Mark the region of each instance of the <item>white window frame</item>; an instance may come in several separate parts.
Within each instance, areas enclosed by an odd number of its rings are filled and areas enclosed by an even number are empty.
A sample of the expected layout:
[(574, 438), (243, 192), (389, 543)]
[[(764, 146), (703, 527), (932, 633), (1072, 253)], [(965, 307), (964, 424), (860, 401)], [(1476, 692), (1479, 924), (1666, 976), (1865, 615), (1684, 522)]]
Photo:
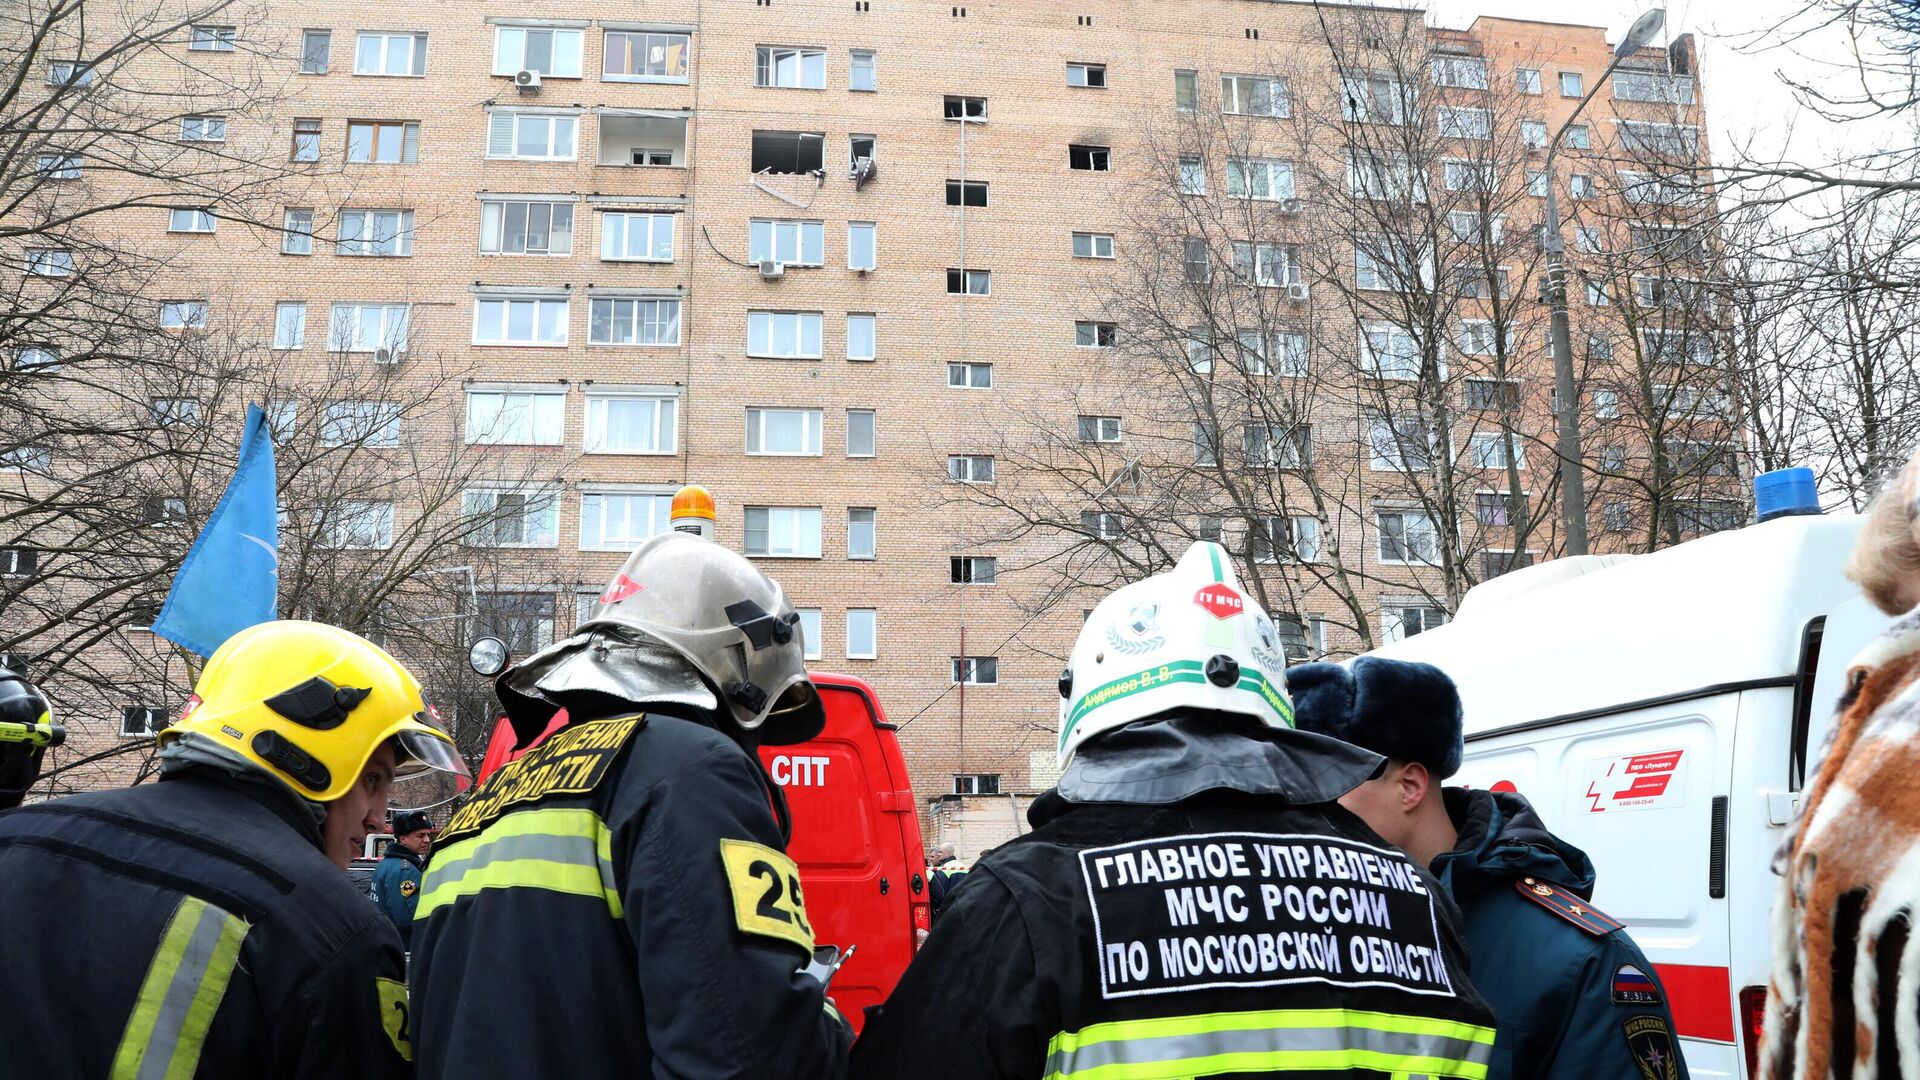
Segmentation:
[[(877, 559), (877, 508), (865, 507), (848, 507), (846, 521), (847, 529), (847, 558), (852, 561), (871, 561)], [(863, 554), (855, 546), (855, 537), (859, 529), (866, 530), (869, 543)], [(864, 514), (868, 516), (864, 522), (855, 522), (854, 514)]]
[[(481, 199), (480, 253), (485, 255), (531, 257), (564, 257), (573, 254), (579, 214), (572, 199), (521, 198), (489, 196)], [(543, 249), (530, 247), (527, 239), (534, 234), (530, 225), (537, 211), (547, 216), (546, 245)], [(518, 251), (509, 247), (509, 221), (513, 207), (522, 207), (523, 224), (519, 234), (522, 246)], [(552, 222), (563, 213), (567, 220), (565, 248), (556, 247), (553, 241), (557, 232)]]
[[(168, 231), (176, 233), (211, 234), (216, 232), (217, 220), (210, 210), (204, 208), (184, 207), (170, 208)], [(183, 223), (182, 215), (187, 215)]]
[(319, 423), (319, 444), (326, 447), (356, 446), (390, 448), (399, 446), (401, 433), (401, 404), (393, 401), (353, 399), (329, 401), (323, 406)]
[(304, 347), (307, 306), (306, 301), (279, 301), (275, 307), (275, 327), (272, 347), (277, 350), (298, 350)]
[(1540, 69), (1516, 67), (1515, 72), (1515, 86), (1518, 93), (1530, 96), (1541, 96), (1543, 92), (1543, 86)]
[[(820, 559), (822, 547), (822, 511), (821, 507), (757, 505), (744, 507), (742, 550), (749, 558), (775, 558)], [(766, 550), (755, 551), (749, 547), (755, 513), (762, 515), (763, 529), (766, 539)], [(774, 544), (777, 530), (783, 539), (797, 541), (777, 550)]]
[[(542, 348), (563, 348), (567, 346), (570, 334), (570, 297), (503, 295), (488, 294), (475, 297), (471, 344), (478, 346)], [(511, 336), (512, 316), (515, 305), (534, 304), (530, 326), (533, 332), (533, 337), (522, 339)], [(558, 340), (539, 337), (544, 314), (552, 306), (557, 306), (560, 312)], [(483, 314), (495, 304), (501, 307), (499, 319), (500, 335), (494, 338), (482, 338)]]
[[(337, 226), (336, 254), (345, 257), (407, 257), (412, 255), (414, 211), (406, 209), (369, 209), (355, 208), (340, 210)], [(396, 227), (390, 232), (383, 231), (380, 227), (389, 216)], [(358, 234), (349, 238), (350, 221), (359, 223)]]
[[(323, 509), (315, 539), (317, 546), (333, 550), (386, 550), (392, 547), (394, 523), (394, 502), (386, 500), (338, 500)], [(373, 525), (373, 534), (366, 543), (356, 543), (364, 534), (360, 526)]]
[[(1108, 86), (1107, 77), (1107, 66), (1102, 63), (1070, 62), (1066, 64), (1066, 85), (1073, 88), (1104, 89)], [(1097, 71), (1098, 78), (1093, 77)]]
[[(558, 446), (564, 443), (566, 391), (562, 388), (480, 384), (467, 388), (465, 396), (464, 442), (468, 445), (532, 446)], [(484, 408), (476, 411), (477, 398), (499, 400), (479, 402)]]
[(1184, 196), (1205, 196), (1207, 186), (1207, 171), (1204, 158), (1197, 156), (1183, 155), (1178, 158), (1178, 172), (1177, 181), (1180, 194)]
[(1443, 185), (1447, 191), (1492, 192), (1497, 191), (1498, 181), (1496, 163), (1490, 160), (1459, 158), (1447, 158), (1442, 161)]
[(822, 610), (818, 608), (796, 608), (795, 612), (799, 619), (800, 634), (803, 645), (803, 659), (811, 661), (823, 659), (823, 637)]
[[(1473, 433), (1469, 438), (1468, 449), (1469, 460), (1475, 469), (1508, 469), (1506, 438), (1506, 433), (1499, 431)], [(1516, 433), (1513, 444), (1513, 469), (1526, 469), (1525, 440)]]
[[(629, 551), (651, 537), (670, 530), (671, 489), (615, 485), (588, 485), (581, 488), (578, 539), (577, 546), (580, 551)], [(608, 538), (609, 503), (616, 500), (623, 510), (621, 521), (628, 526), (644, 525), (649, 531), (642, 535)], [(635, 508), (645, 511), (645, 522), (636, 520)], [(589, 529), (590, 517), (595, 521), (595, 528)]]
[(85, 87), (94, 85), (97, 69), (89, 64), (75, 61), (51, 61), (48, 67), (47, 85), (58, 87)]
[[(970, 268), (947, 268), (947, 295), (962, 296), (991, 296), (991, 270)], [(961, 287), (957, 290), (953, 288), (956, 281), (955, 274)]]
[[(426, 53), (428, 36), (426, 32), (360, 31), (356, 33), (353, 72), (354, 76), (373, 77), (401, 77), (420, 78), (425, 76)], [(407, 71), (397, 72), (385, 70), (390, 64), (394, 43), (406, 40), (409, 49)], [(363, 70), (362, 62), (366, 44), (373, 40), (379, 41), (375, 70)]]
[(502, 541), (494, 531), (500, 525), (497, 520), (480, 529), (468, 533), (463, 542), (466, 546), (509, 549), (558, 549), (559, 494), (551, 490), (480, 486), (463, 489), (461, 515), (467, 519), (498, 514), (501, 496), (521, 496), (524, 501), (519, 521), (521, 533), (535, 535), (534, 540)]
[[(769, 407), (747, 407), (746, 411), (745, 452), (748, 456), (794, 457), (818, 457), (823, 455), (823, 410), (816, 408)], [(795, 418), (800, 421), (799, 431), (801, 448), (797, 450), (767, 450), (767, 429), (769, 420)]]
[[(1380, 601), (1382, 620), (1382, 639), (1386, 642), (1396, 642), (1446, 624), (1452, 620), (1445, 610), (1428, 599), (1416, 598), (1404, 600), (1389, 600), (1384, 598)], [(1406, 633), (1403, 612), (1416, 609), (1422, 612), (1422, 629), (1411, 634)]]
[(1118, 416), (1083, 414), (1077, 417), (1078, 435), (1080, 441), (1097, 444), (1118, 444), (1123, 441), (1122, 426), (1122, 418)]
[[(1109, 322), (1080, 320), (1075, 322), (1075, 346), (1079, 348), (1088, 348), (1101, 349), (1117, 347), (1117, 325)], [(1083, 332), (1083, 328), (1092, 328), (1092, 341), (1081, 341), (1087, 335)]]
[[(965, 655), (950, 658), (950, 681), (957, 685), (980, 686), (998, 685), (998, 656)], [(990, 670), (991, 674), (989, 678), (981, 678), (983, 668)]]
[[(1430, 567), (1439, 565), (1441, 544), (1440, 527), (1431, 514), (1416, 508), (1377, 508), (1374, 513), (1375, 555), (1379, 564), (1392, 566)], [(1386, 553), (1386, 543), (1390, 536), (1382, 520), (1389, 516), (1400, 518), (1399, 544), (1406, 550), (1407, 558), (1390, 558)], [(1408, 527), (1409, 519), (1424, 523), (1424, 529), (1432, 558), (1420, 558), (1419, 539)]]
[(225, 143), (227, 138), (228, 117), (213, 115), (195, 115), (182, 117), (180, 121), (180, 141), (194, 143)]
[[(349, 353), (376, 353), (383, 349), (390, 349), (395, 353), (404, 353), (408, 347), (411, 313), (410, 304), (368, 303), (341, 301), (330, 304), (327, 346), (330, 351)], [(377, 311), (379, 316), (380, 342), (364, 345), (361, 330), (368, 311)], [(348, 316), (347, 335), (342, 334), (342, 315)]]
[[(849, 49), (849, 69), (848, 90), (856, 92), (877, 92), (877, 51), (869, 49)], [(863, 72), (866, 79), (860, 78)]]
[(188, 51), (227, 52), (235, 51), (237, 40), (237, 26), (198, 24), (191, 26), (188, 47)]
[(1249, 283), (1261, 287), (1280, 287), (1300, 284), (1304, 279), (1299, 245), (1241, 241), (1231, 241), (1236, 272)]
[(41, 178), (52, 181), (76, 180), (83, 178), (84, 156), (77, 153), (40, 153), (37, 167)]
[(824, 221), (813, 220), (756, 218), (749, 221), (749, 262), (772, 261), (790, 267), (818, 267), (824, 265)]
[[(846, 356), (849, 361), (870, 362), (877, 358), (877, 315), (869, 313), (849, 313), (847, 317)], [(862, 323), (865, 328), (862, 334), (865, 338), (866, 348), (864, 352), (857, 351), (855, 326)]]
[[(816, 360), (822, 358), (822, 335), (823, 313), (818, 311), (749, 310), (746, 355), (750, 357), (792, 360)], [(791, 328), (795, 351), (782, 353), (774, 351), (779, 335), (777, 331), (782, 320), (793, 320)]]
[[(685, 84), (689, 82), (691, 65), (691, 34), (664, 31), (608, 29), (603, 38), (602, 82), (619, 82)], [(612, 42), (616, 35), (624, 39), (620, 52), (631, 59), (637, 44), (648, 59), (646, 67), (653, 68), (652, 53), (657, 47), (661, 57), (660, 66), (663, 72), (670, 71), (670, 60), (676, 43), (681, 51), (682, 73), (678, 75), (622, 72), (612, 73), (606, 70), (607, 60), (617, 53)]]
[(1493, 135), (1493, 115), (1489, 109), (1466, 106), (1439, 106), (1436, 110), (1436, 129), (1440, 137), (1472, 141), (1490, 141)]
[[(878, 624), (877, 609), (869, 608), (849, 608), (846, 614), (846, 659), (878, 659)], [(870, 638), (872, 648), (867, 651), (855, 650), (856, 622), (865, 622), (865, 632)]]
[[(584, 454), (615, 456), (673, 456), (677, 454), (679, 394), (675, 392), (660, 390), (614, 390), (592, 387), (586, 391), (583, 404), (582, 423)], [(650, 435), (651, 448), (609, 447), (604, 436), (614, 403), (647, 402), (654, 404)]]
[[(827, 49), (814, 46), (791, 46), (757, 45), (755, 53), (755, 72), (753, 85), (757, 88), (809, 89), (825, 89), (827, 85)], [(796, 81), (782, 81), (784, 76)], [(783, 65), (789, 65), (784, 72)]]
[[(1289, 118), (1291, 114), (1290, 86), (1287, 79), (1282, 76), (1223, 73), (1220, 78), (1221, 98), (1221, 113), (1228, 115), (1273, 118)], [(1264, 112), (1255, 111), (1249, 107), (1259, 83), (1267, 83), (1269, 110)]]
[(1481, 90), (1489, 89), (1489, 75), (1485, 59), (1481, 57), (1450, 55), (1441, 55), (1433, 58), (1430, 67), (1431, 78), (1436, 86)]
[[(1423, 360), (1420, 344), (1416, 336), (1404, 325), (1385, 321), (1363, 321), (1359, 329), (1361, 369), (1372, 377), (1396, 381), (1414, 381), (1419, 379)], [(1384, 339), (1388, 347), (1384, 352), (1378, 339)]]
[(168, 300), (159, 303), (158, 325), (164, 330), (202, 330), (207, 328), (210, 304), (205, 300)]
[(1226, 168), (1227, 197), (1266, 201), (1282, 201), (1295, 198), (1295, 185), (1292, 161), (1283, 159), (1228, 157)]
[[(513, 108), (494, 108), (488, 114), (486, 157), (491, 160), (553, 161), (577, 161), (582, 115), (574, 112), (541, 111)], [(548, 125), (545, 153), (520, 153), (522, 123), (540, 120)], [(497, 124), (504, 118), (510, 118), (510, 146), (507, 153), (496, 153), (494, 145)], [(565, 121), (570, 135), (563, 153), (556, 137), (560, 121)]]
[[(873, 222), (849, 221), (847, 235), (848, 269), (870, 271), (877, 268), (877, 224)], [(861, 234), (864, 230), (864, 243), (866, 248), (864, 261), (860, 256)]]
[(72, 250), (63, 248), (27, 248), (24, 274), (36, 277), (61, 278), (71, 277), (75, 272), (75, 262)]
[(1362, 73), (1341, 76), (1340, 96), (1343, 118), (1350, 122), (1397, 124), (1405, 124), (1413, 95), (1408, 85), (1393, 75), (1375, 73)]
[[(676, 348), (680, 346), (683, 327), (683, 306), (679, 297), (648, 295), (636, 296), (592, 295), (588, 298), (589, 324), (588, 344), (594, 346), (624, 348)], [(633, 341), (614, 340), (611, 331), (623, 325), (622, 309), (631, 306), (630, 319), (633, 331)], [(598, 336), (603, 326), (610, 331), (606, 340)], [(648, 330), (653, 330), (654, 341), (645, 340)], [(604, 308), (608, 314), (604, 322), (599, 314)], [(665, 331), (671, 326), (671, 340), (667, 338)]]
[(951, 482), (967, 484), (990, 484), (995, 482), (996, 469), (994, 455), (964, 454), (950, 454), (948, 458), (948, 477)]
[(1111, 260), (1115, 258), (1114, 249), (1115, 238), (1113, 234), (1075, 231), (1071, 233), (1073, 257), (1078, 258)]
[[(642, 211), (620, 210), (600, 212), (600, 240), (599, 256), (603, 261), (669, 263), (675, 260), (677, 248), (677, 214)], [(633, 255), (636, 232), (640, 233), (646, 255)], [(667, 256), (662, 258), (652, 254), (661, 244), (663, 231)]]
[[(948, 366), (948, 379), (947, 384), (949, 388), (973, 390), (989, 390), (993, 388), (993, 364), (964, 361), (949, 361)], [(964, 375), (961, 381), (955, 382), (955, 376), (964, 370)], [(985, 382), (975, 380), (983, 371), (985, 376)]]
[[(496, 26), (493, 75), (511, 77), (521, 70), (535, 70), (545, 79), (582, 79), (585, 31), (581, 28), (507, 24)], [(535, 69), (526, 63), (526, 43), (529, 34), (546, 34), (550, 36), (548, 52), (551, 70)], [(563, 62), (563, 41), (571, 43), (571, 65)]]
[[(1584, 95), (1584, 75), (1580, 72), (1558, 71), (1557, 76), (1557, 83), (1561, 97), (1578, 99)], [(1568, 79), (1573, 80), (1573, 89), (1568, 91)]]
[(1369, 470), (1375, 472), (1419, 472), (1428, 469), (1438, 451), (1438, 434), (1429, 428), (1423, 432), (1427, 446), (1424, 460), (1416, 465), (1408, 461), (1407, 440), (1394, 425), (1395, 415), (1366, 409), (1360, 418), (1369, 458)]

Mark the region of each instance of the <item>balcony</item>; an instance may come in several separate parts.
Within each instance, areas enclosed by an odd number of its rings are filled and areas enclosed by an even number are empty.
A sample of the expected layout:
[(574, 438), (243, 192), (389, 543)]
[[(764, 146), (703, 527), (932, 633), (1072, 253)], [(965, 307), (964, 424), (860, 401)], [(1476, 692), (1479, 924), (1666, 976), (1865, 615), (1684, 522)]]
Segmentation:
[(596, 163), (602, 166), (653, 168), (686, 168), (688, 115), (682, 112), (658, 110), (629, 110), (600, 108), (596, 112), (598, 119), (598, 149)]

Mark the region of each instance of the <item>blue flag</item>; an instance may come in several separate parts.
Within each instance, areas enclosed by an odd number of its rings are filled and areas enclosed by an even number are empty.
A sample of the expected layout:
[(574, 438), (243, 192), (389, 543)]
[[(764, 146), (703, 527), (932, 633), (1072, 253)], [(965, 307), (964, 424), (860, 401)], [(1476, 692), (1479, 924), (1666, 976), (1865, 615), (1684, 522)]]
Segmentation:
[(260, 406), (249, 404), (235, 476), (183, 560), (152, 631), (202, 656), (210, 656), (228, 637), (245, 628), (277, 618), (278, 570), (277, 534), (278, 514), (276, 472), (272, 437)]

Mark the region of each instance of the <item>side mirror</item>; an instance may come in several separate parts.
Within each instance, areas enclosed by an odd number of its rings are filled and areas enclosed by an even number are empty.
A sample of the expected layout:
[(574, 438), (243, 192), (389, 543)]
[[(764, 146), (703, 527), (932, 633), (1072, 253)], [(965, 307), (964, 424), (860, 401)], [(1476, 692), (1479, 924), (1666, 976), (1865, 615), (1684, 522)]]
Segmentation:
[(492, 637), (483, 637), (473, 642), (470, 647), (468, 658), (469, 665), (476, 673), (489, 678), (499, 675), (509, 664), (511, 657), (509, 648), (502, 640)]

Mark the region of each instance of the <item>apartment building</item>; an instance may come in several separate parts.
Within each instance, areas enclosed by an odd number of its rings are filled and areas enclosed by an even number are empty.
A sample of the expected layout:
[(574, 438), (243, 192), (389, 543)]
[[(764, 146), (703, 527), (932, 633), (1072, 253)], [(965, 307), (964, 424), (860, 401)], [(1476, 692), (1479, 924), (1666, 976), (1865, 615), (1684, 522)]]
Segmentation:
[[(1612, 56), (1602, 29), (1484, 18), (1459, 33), (1419, 30), (1418, 13), (1232, 0), (1156, 4), (806, 0), (390, 4), (323, 0), (266, 7), (266, 24), (194, 27), (176, 54), (203, 72), (270, 59), (284, 70), (270, 111), (182, 117), (178, 139), (307, 167), (299, 197), (266, 222), (238, 223), (182, 207), (121, 215), (128, 244), (165, 246), (176, 274), (159, 317), (174, 327), (253, 340), (290, 374), (364, 367), (397, 388), (433, 385), (438, 408), (407, 415), (363, 397), (329, 405), (329, 422), (381, 431), (381, 448), (445, 443), (479, 465), (457, 512), (513, 512), (467, 547), (492, 547), (495, 570), (473, 588), (481, 622), (523, 651), (567, 634), (634, 543), (664, 528), (669, 495), (683, 482), (706, 484), (720, 504), (717, 539), (758, 560), (799, 606), (813, 663), (870, 680), (896, 725), (922, 797), (1035, 791), (1052, 783), (1058, 675), (1099, 576), (1062, 577), (1061, 560), (1093, 559), (1121, 530), (1067, 473), (1012, 466), (1004, 448), (1050, 426), (1099, 470), (1192, 452), (1186, 423), (1138, 404), (1152, 392), (1112, 295), (1168, 243), (1142, 232), (1139, 204), (1169, 171), (1191, 198), (1258, 200), (1299, 223), (1244, 240), (1244, 285), (1278, 289), (1299, 317), (1253, 374), (1279, 381), (1367, 350), (1372, 378), (1389, 377), (1402, 348), (1392, 329), (1333, 301), (1318, 278), (1338, 271), (1363, 289), (1373, 268), (1318, 174), (1348, 174), (1337, 139), (1302, 132), (1301, 113), (1320, 100), (1338, 122), (1410, 122), (1364, 58), (1411, 24), (1421, 43), (1420, 85), (1448, 139), (1491, 141), (1498, 110), (1524, 153), (1564, 122)], [(1472, 434), (1449, 451), (1483, 479), (1465, 524), (1365, 494), (1345, 512), (1293, 511), (1263, 536), (1198, 520), (1195, 532), (1270, 549), (1255, 565), (1294, 581), (1286, 608), (1300, 654), (1339, 654), (1443, 622), (1450, 605), (1433, 566), (1437, 530), (1505, 528), (1514, 453), (1537, 514), (1550, 515), (1551, 368), (1531, 264), (1513, 266), (1511, 333), (1530, 342), (1486, 385), (1446, 382), (1462, 409), (1487, 408), (1516, 386), (1519, 452)], [(1519, 206), (1554, 182), (1569, 204), (1618, 203), (1619, 140), (1683, 137), (1701, 158), (1691, 44), (1636, 56), (1595, 101), (1552, 178), (1512, 175)], [(1238, 467), (1284, 473), (1300, 453), (1375, 487), (1409, 466), (1386, 420), (1354, 396), (1317, 398), (1307, 436), (1223, 435)], [(333, 524), (349, 546), (382, 551), (423, 509), (370, 499)], [(134, 701), (80, 726), (75, 753), (136, 737), (180, 702)], [(1256, 150), (1167, 161), (1184, 115), (1218, 115)], [(1546, 529), (1502, 551), (1497, 537), (1463, 548), (1467, 584), (1555, 550)], [(1598, 325), (1598, 305), (1661, 307), (1661, 285), (1610, 299), (1598, 270), (1573, 286), (1576, 323)], [(1022, 526), (992, 505), (1002, 491), (1045, 503), (1074, 530)], [(1449, 349), (1490, 351), (1471, 292), (1449, 314)], [(1341, 548), (1358, 582), (1341, 598), (1299, 569)], [(1634, 524), (1602, 494), (1593, 528), (1623, 546)], [(1569, 249), (1577, 267), (1604, 247), (1584, 231)], [(1610, 418), (1603, 377), (1594, 375), (1596, 423)], [(1508, 235), (1528, 235), (1519, 208), (1501, 215)], [(1598, 434), (1590, 453), (1630, 452)]]

